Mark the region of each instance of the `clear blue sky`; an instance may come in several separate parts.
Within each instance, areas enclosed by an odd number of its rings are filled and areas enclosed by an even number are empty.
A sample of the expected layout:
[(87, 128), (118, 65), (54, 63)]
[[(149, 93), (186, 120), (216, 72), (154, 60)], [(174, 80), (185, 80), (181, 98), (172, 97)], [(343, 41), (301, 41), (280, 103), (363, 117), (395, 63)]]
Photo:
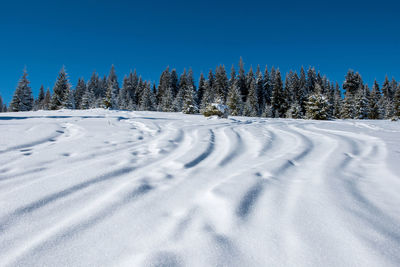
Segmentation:
[(41, 84), (52, 89), (60, 68), (65, 65), (73, 85), (81, 75), (87, 80), (95, 69), (101, 76), (108, 73), (111, 64), (115, 65), (120, 81), (130, 69), (136, 69), (144, 79), (158, 82), (159, 75), (167, 65), (181, 72), (185, 68), (192, 67), (197, 79), (201, 71), (205, 72), (219, 64), (224, 64), (229, 69), (232, 64), (237, 64), (240, 56), (244, 58), (245, 68), (258, 65), (279, 66), (282, 72), (310, 65), (316, 66), (332, 80), (342, 82), (349, 68), (359, 71), (369, 85), (376, 77), (380, 83), (386, 75), (400, 79), (400, 4), (396, 1), (381, 0), (377, 1), (252, 1), (207, 1), (123, 1), (119, 0), (107, 1), (59, 1), (10, 1), (0, 3), (0, 93), (8, 104), (25, 65), (28, 71), (35, 97)]

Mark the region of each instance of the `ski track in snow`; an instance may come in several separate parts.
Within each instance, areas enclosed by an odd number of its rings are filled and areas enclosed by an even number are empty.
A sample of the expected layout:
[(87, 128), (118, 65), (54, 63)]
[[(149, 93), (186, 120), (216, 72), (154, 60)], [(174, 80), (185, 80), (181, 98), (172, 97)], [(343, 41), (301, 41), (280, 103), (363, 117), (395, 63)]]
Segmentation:
[(207, 119), (201, 116), (169, 113), (92, 110), (88, 111), (73, 111), (14, 113), (0, 113), (0, 266), (400, 266), (400, 123), (385, 121), (317, 121), (253, 118)]

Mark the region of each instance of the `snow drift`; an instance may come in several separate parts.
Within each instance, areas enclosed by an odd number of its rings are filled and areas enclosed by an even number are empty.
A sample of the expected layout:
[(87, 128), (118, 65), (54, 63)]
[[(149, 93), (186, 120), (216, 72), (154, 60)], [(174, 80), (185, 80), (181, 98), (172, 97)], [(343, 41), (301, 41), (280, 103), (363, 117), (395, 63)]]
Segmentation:
[(316, 121), (233, 117), (229, 119), (208, 120), (202, 116), (167, 113), (93, 110), (87, 111), (0, 113), (0, 266), (400, 266), (400, 123), (387, 121)]

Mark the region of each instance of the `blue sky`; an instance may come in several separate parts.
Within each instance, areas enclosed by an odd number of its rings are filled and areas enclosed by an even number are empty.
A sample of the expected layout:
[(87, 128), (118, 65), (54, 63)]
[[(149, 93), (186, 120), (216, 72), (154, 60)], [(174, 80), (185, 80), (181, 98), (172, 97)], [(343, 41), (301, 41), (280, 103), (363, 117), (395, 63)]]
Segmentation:
[(111, 1), (22, 1), (4, 1), (0, 5), (0, 93), (8, 103), (26, 65), (35, 97), (41, 84), (52, 89), (60, 68), (65, 65), (73, 85), (81, 75), (87, 80), (95, 69), (101, 76), (108, 73), (111, 64), (115, 65), (120, 81), (130, 69), (135, 69), (145, 79), (157, 82), (160, 74), (168, 65), (182, 73), (184, 68), (192, 67), (197, 81), (201, 71), (205, 72), (219, 64), (224, 64), (228, 69), (242, 57), (246, 68), (258, 65), (279, 66), (282, 72), (310, 65), (317, 67), (332, 80), (342, 83), (348, 69), (359, 71), (367, 83), (371, 84), (375, 78), (381, 83), (386, 75), (400, 79), (400, 4), (396, 1), (263, 1), (128, 1), (115, 0)]

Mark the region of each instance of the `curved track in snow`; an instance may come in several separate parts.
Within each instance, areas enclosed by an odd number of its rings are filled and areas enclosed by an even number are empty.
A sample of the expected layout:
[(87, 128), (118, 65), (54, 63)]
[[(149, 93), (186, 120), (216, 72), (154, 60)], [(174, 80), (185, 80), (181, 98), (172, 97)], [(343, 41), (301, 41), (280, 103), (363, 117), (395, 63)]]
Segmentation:
[(400, 123), (386, 121), (330, 121), (326, 122), (248, 118), (215, 119), (171, 113), (132, 112), (92, 111), (37, 112), (0, 115), (0, 266), (400, 266)]

